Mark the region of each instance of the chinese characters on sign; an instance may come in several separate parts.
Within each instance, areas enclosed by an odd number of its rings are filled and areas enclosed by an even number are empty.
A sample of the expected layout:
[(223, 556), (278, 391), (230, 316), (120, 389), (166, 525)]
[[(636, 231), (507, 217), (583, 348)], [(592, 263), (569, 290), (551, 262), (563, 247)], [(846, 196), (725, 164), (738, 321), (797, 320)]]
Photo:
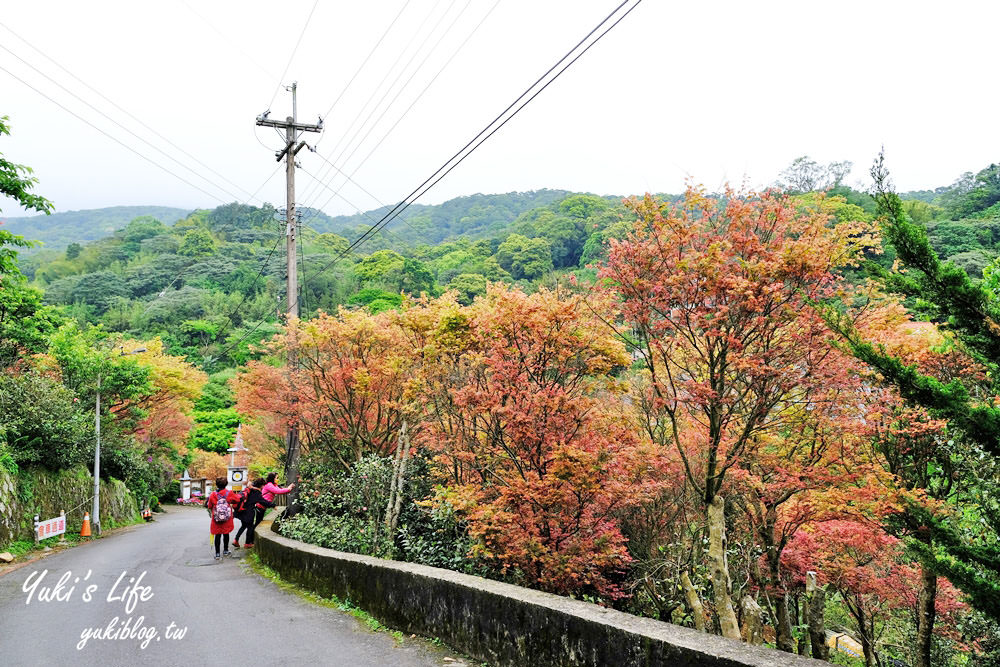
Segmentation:
[(66, 519), (63, 512), (60, 516), (44, 521), (39, 521), (38, 516), (35, 516), (35, 530), (36, 540), (42, 540), (57, 535), (66, 533)]

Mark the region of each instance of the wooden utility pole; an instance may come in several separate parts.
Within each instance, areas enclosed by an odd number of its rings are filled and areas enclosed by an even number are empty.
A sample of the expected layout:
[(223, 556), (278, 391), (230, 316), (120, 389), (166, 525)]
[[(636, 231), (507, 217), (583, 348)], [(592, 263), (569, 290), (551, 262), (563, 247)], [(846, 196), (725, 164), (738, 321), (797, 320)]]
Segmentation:
[[(299, 316), (299, 297), (298, 290), (296, 244), (299, 229), (296, 215), (295, 192), (295, 157), (302, 148), (306, 146), (306, 141), (298, 141), (304, 132), (322, 132), (322, 118), (315, 124), (297, 123), (297, 83), (293, 82), (291, 86), (286, 88), (292, 95), (292, 115), (281, 121), (268, 119), (269, 111), (257, 117), (256, 122), (258, 126), (273, 127), (285, 130), (285, 147), (276, 153), (276, 160), (286, 159), (286, 248), (287, 274), (286, 293), (288, 301), (286, 315), (289, 321)], [(295, 482), (298, 476), (299, 446), (299, 435), (297, 425), (293, 423), (288, 429), (286, 435), (286, 458), (285, 477), (286, 483)], [(297, 359), (294, 350), (289, 350), (288, 363), (290, 369), (296, 367)], [(297, 489), (289, 498), (289, 514), (294, 506), (297, 495)]]

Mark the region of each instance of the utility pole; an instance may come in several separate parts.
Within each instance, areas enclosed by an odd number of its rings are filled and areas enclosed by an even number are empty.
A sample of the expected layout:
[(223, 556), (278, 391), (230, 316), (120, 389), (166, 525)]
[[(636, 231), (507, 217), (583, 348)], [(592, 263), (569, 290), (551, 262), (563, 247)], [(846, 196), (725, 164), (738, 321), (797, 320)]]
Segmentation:
[[(292, 116), (287, 117), (285, 121), (272, 120), (268, 118), (270, 110), (257, 117), (256, 122), (258, 126), (272, 127), (285, 130), (285, 147), (276, 153), (276, 160), (286, 159), (286, 248), (287, 276), (286, 291), (288, 302), (286, 314), (289, 321), (299, 316), (296, 244), (298, 231), (298, 221), (296, 215), (295, 192), (295, 157), (302, 148), (306, 146), (306, 142), (298, 139), (306, 132), (322, 132), (322, 118), (315, 124), (297, 123), (297, 83), (293, 82), (291, 86), (285, 88), (292, 93)], [(286, 459), (285, 478), (287, 483), (296, 481), (298, 475), (299, 445), (299, 435), (297, 425), (293, 423), (288, 429), (286, 435)], [(297, 360), (294, 348), (288, 352), (288, 365), (290, 369), (296, 366)], [(297, 492), (293, 492), (289, 504), (290, 513), (297, 497)]]

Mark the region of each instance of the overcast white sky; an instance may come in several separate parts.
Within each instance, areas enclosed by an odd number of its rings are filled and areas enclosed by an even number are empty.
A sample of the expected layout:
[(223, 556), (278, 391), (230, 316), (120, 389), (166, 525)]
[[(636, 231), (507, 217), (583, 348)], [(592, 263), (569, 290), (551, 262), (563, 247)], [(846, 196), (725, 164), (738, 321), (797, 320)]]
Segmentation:
[[(797, 156), (855, 162), (851, 182), (861, 180), (882, 143), (896, 184), (902, 190), (941, 186), (1000, 159), (995, 29), (1000, 23), (999, 2), (805, 2), (689, 1), (645, 0), (623, 22), (421, 201), (434, 204), (464, 194), (555, 188), (610, 194), (680, 191), (687, 177), (714, 189), (727, 181), (766, 185)], [(205, 177), (209, 184), (114, 125), (0, 47), (0, 65), (130, 146), (211, 193), (205, 194), (154, 167), (0, 70), (0, 115), (9, 115), (13, 136), (0, 138), (0, 154), (36, 169), (39, 193), (53, 200), (59, 211), (120, 205), (214, 206), (254, 192), (278, 166), (270, 150), (282, 145), (272, 129), (255, 128), (254, 117), (267, 108), (314, 1), (63, 1), (5, 2), (0, 18), (0, 44)], [(395, 202), (419, 184), (618, 4), (616, 0), (377, 0), (358, 2), (319, 0), (283, 83), (299, 82), (299, 119), (310, 123), (326, 112), (403, 5), (407, 5), (383, 43), (328, 116), (318, 151), (333, 160), (348, 143), (341, 160), (362, 186), (383, 202)], [(352, 184), (342, 190), (346, 201), (323, 193), (300, 170), (298, 201), (336, 215), (379, 205)], [(164, 142), (61, 71), (9, 31), (21, 37), (227, 179), (230, 184)], [(260, 190), (259, 198), (283, 206), (284, 178), (280, 172)], [(305, 151), (299, 154), (305, 173), (324, 174), (324, 161)], [(412, 62), (373, 115), (363, 111), (366, 101), (377, 102), (406, 62)], [(360, 163), (434, 77), (438, 76), (366, 162)], [(290, 95), (280, 90), (271, 117), (289, 114)], [(485, 15), (485, 21), (446, 69), (440, 69)], [(349, 142), (358, 113), (369, 122), (356, 134), (357, 152)], [(0, 201), (5, 216), (23, 214), (10, 199)], [(389, 102), (413, 71), (415, 76), (390, 106)]]

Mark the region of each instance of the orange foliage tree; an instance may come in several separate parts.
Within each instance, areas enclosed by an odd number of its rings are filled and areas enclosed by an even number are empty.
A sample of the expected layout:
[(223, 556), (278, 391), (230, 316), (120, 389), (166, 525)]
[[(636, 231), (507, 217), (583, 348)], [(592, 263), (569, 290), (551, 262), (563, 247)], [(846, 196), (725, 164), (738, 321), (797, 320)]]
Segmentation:
[(542, 589), (558, 592), (591, 590), (613, 599), (621, 593), (611, 576), (629, 561), (615, 513), (640, 494), (648, 461), (620, 399), (624, 389), (613, 373), (630, 363), (623, 345), (581, 299), (543, 289), (531, 295), (495, 284), (473, 307), (452, 311), (439, 328), (442, 356), (452, 369), (448, 379), (432, 373), (426, 397), (430, 410), (420, 441), (435, 451), (449, 478), (437, 501), (451, 503), (468, 522), (470, 534), (479, 540), (479, 554), (506, 569), (513, 568)]
[(298, 423), (307, 448), (321, 447), (336, 458), (347, 469), (366, 454), (391, 452), (406, 409), (402, 399), (410, 369), (411, 349), (405, 345), (400, 327), (393, 323), (393, 313), (371, 315), (364, 311), (341, 310), (336, 316), (320, 312), (313, 320), (294, 320), (279, 334), (266, 343), (264, 349), (270, 355), (283, 358), (290, 349), (298, 359), (297, 368), (277, 367), (263, 361), (251, 361), (234, 382), (237, 400), (236, 409), (242, 413), (259, 415), (269, 429), (280, 432), (290, 423)]
[(761, 194), (727, 191), (723, 199), (711, 199), (701, 190), (689, 189), (680, 205), (672, 208), (649, 197), (628, 203), (638, 219), (626, 239), (611, 242), (608, 262), (598, 273), (620, 304), (639, 356), (650, 373), (650, 401), (659, 420), (649, 430), (660, 446), (677, 449), (687, 480), (699, 496), (707, 513), (714, 602), (724, 636), (741, 637), (731, 598), (723, 497), (726, 477), (762, 439), (787, 427), (795, 406), (808, 404), (822, 387), (823, 373), (817, 370), (827, 351), (824, 323), (808, 304), (837, 295), (840, 285), (835, 269), (854, 262), (858, 251), (874, 242), (868, 224), (859, 222), (831, 223), (831, 216), (814, 209), (796, 209), (789, 200), (770, 192)]

